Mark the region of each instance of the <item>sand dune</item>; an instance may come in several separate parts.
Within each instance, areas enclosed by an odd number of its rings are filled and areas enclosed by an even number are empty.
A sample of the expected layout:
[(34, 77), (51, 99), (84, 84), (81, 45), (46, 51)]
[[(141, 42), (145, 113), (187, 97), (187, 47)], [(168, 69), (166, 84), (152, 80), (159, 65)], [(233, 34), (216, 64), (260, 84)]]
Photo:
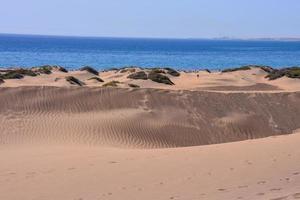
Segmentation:
[(0, 88), (0, 127), (1, 131), (0, 138), (0, 143), (8, 145), (13, 144), (81, 144), (124, 147), (145, 148), (178, 147), (203, 145), (237, 141), (285, 134), (289, 134), (300, 127), (300, 92), (286, 93), (282, 92), (274, 93), (225, 93), (190, 91), (175, 91), (155, 89), (127, 89), (74, 87), (70, 88), (58, 87), (18, 87), (16, 88)]
[(90, 147), (78, 145), (68, 146), (23, 146), (17, 145), (9, 147), (0, 146), (0, 199), (7, 200), (80, 200), (160, 200), (172, 199), (179, 200), (233, 200), (237, 199), (250, 200), (292, 200), (300, 198), (300, 151), (299, 147), (300, 133), (292, 135), (217, 145), (184, 148), (143, 150), (94, 147)]
[[(191, 200), (230, 200), (235, 199), (258, 200), (285, 200), (300, 199), (300, 131), (300, 79), (293, 79), (285, 77), (271, 81), (266, 78), (266, 72), (258, 67), (250, 70), (224, 73), (220, 72), (181, 72), (180, 77), (162, 73), (170, 79), (170, 85), (147, 80), (128, 79), (130, 72), (126, 70), (113, 70), (99, 73), (98, 79), (89, 79), (97, 75), (86, 71), (72, 71), (67, 73), (57, 70), (49, 74), (42, 74), (34, 77), (26, 76), (21, 79), (9, 79), (6, 74), (0, 85), (0, 200), (153, 200), (178, 199)], [(129, 87), (137, 85), (141, 88), (135, 89)], [(68, 76), (74, 77), (67, 81)]]

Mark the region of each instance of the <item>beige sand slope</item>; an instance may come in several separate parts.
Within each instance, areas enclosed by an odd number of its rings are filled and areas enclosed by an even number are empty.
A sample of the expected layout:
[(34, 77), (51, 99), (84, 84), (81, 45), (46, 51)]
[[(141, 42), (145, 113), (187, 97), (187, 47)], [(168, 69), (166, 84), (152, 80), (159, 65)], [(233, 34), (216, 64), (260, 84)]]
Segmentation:
[(175, 91), (151, 89), (127, 89), (74, 87), (70, 88), (44, 87), (21, 87), (19, 88), (0, 88), (0, 127), (1, 131), (0, 138), (0, 143), (5, 145), (16, 144), (82, 144), (123, 147), (146, 148), (174, 147), (193, 146), (237, 141), (291, 133), (300, 127), (300, 92), (284, 93), (224, 93), (189, 91)]
[(97, 147), (75, 146), (18, 146), (6, 147), (0, 146), (0, 199), (7, 200), (120, 200), (167, 200), (171, 199), (190, 200), (233, 200), (237, 199), (250, 200), (292, 200), (300, 198), (300, 132), (299, 134), (241, 142), (199, 147), (149, 150), (127, 150)]

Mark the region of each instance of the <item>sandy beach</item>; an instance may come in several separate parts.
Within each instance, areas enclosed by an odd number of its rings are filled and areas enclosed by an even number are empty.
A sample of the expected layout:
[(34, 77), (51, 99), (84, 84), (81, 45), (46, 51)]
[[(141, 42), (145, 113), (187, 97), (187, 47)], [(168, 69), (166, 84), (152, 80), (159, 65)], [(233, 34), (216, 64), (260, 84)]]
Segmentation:
[(12, 69), (1, 69), (0, 101), (0, 199), (11, 200), (53, 200), (88, 200), (113, 199), (117, 200), (188, 199), (244, 199), (273, 200), (300, 199), (300, 151), (298, 147), (300, 139), (300, 78), (291, 78), (291, 72), (268, 72), (265, 68), (255, 67), (248, 69), (232, 70), (225, 72), (195, 71), (191, 72), (166, 69), (156, 69), (126, 68), (95, 72), (90, 69), (63, 72), (59, 67), (53, 67), (48, 71), (37, 69), (30, 71), (8, 72)]

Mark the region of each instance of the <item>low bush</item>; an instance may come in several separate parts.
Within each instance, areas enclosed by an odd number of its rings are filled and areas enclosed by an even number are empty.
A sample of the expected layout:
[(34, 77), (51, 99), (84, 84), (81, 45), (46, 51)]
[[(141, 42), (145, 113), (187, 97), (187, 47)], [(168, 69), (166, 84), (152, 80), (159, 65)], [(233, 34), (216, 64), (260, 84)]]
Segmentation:
[(134, 68), (123, 68), (125, 69), (120, 69), (120, 73), (125, 73), (129, 72), (132, 73), (136, 72), (136, 69)]
[(234, 68), (230, 68), (222, 70), (223, 73), (231, 72), (240, 71), (251, 70), (251, 67), (249, 66), (241, 66), (243, 67)]
[(166, 72), (171, 75), (176, 77), (180, 76), (180, 73), (177, 71), (171, 68), (164, 68), (168, 71)]
[(66, 80), (67, 81), (71, 84), (74, 85), (82, 86), (86, 84), (85, 83), (76, 78), (72, 76), (68, 76), (65, 78)]
[(25, 77), (23, 76), (37, 76), (37, 74), (31, 70), (27, 69), (9, 69), (11, 70), (6, 70), (5, 73), (0, 75), (0, 78), (3, 79), (21, 79)]
[(153, 68), (155, 69), (152, 69), (150, 73), (152, 72), (155, 73), (160, 73), (165, 74), (166, 73), (163, 69), (157, 68)]
[(98, 76), (99, 74), (99, 72), (93, 68), (88, 66), (87, 66), (80, 68), (80, 71), (86, 71), (93, 74)]
[(148, 78), (147, 79), (147, 75), (144, 71), (140, 71), (129, 75), (128, 77), (127, 75), (127, 78), (132, 79), (138, 79), (147, 80)]
[(150, 74), (149, 72), (148, 78), (153, 81), (158, 83), (162, 83), (170, 85), (174, 85), (174, 83), (166, 76), (159, 73), (157, 73), (151, 72)]
[(275, 69), (265, 77), (269, 79), (270, 80), (275, 80), (281, 78), (285, 76), (289, 78), (300, 78), (300, 67), (290, 67), (292, 68)]
[(99, 82), (104, 82), (101, 78), (97, 77), (93, 77), (88, 79), (89, 80), (95, 80)]

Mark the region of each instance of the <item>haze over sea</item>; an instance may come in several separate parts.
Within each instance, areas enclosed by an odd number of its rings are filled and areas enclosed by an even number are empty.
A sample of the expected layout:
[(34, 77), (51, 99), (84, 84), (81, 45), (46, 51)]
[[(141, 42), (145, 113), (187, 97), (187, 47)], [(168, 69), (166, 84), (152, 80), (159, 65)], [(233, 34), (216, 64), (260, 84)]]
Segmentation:
[(72, 69), (87, 65), (100, 69), (107, 69), (113, 67), (135, 66), (150, 67), (171, 67), (188, 70), (209, 68), (210, 69), (220, 69), (250, 64), (265, 65), (276, 67), (300, 66), (300, 41), (288, 41), (260, 40), (215, 40), (193, 39), (156, 39), (112, 38), (78, 37), (44, 36), (22, 35), (16, 35), (0, 34), (0, 67), (30, 67), (48, 64), (53, 65), (60, 65)]

